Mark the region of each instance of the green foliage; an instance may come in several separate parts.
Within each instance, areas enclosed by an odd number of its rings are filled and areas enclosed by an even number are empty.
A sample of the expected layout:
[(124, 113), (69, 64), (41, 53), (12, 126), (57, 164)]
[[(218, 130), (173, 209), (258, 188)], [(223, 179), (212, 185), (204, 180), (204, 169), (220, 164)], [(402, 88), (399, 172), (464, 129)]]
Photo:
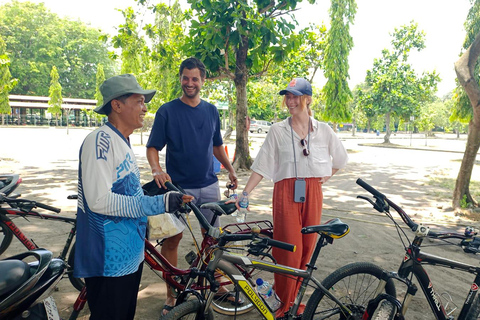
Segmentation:
[(396, 27), (392, 37), (393, 52), (385, 48), (382, 52), (382, 57), (374, 60), (374, 64), (372, 69), (367, 71), (366, 82), (369, 87), (365, 92), (361, 100), (364, 108), (371, 108), (374, 113), (378, 115), (385, 115), (390, 114), (396, 117), (407, 119), (412, 115), (418, 117), (422, 103), (429, 101), (436, 90), (436, 86), (439, 78), (435, 71), (417, 76), (415, 72), (407, 61), (410, 51), (414, 49), (421, 50), (424, 46), (424, 41), (425, 37), (424, 32), (418, 30), (418, 25), (412, 22), (410, 25), (403, 26), (398, 29)]
[(185, 15), (180, 6), (177, 0), (170, 6), (163, 4), (158, 4), (152, 8), (155, 14), (155, 25), (146, 25), (144, 29), (152, 44), (150, 52), (150, 66), (145, 72), (150, 85), (157, 89), (157, 93), (148, 107), (151, 112), (155, 112), (161, 105), (181, 95), (181, 89), (178, 72), (180, 64), (186, 57), (181, 49), (186, 40), (186, 35), (187, 31)]
[(59, 82), (59, 75), (56, 67), (53, 66), (50, 74), (51, 80), (49, 90), (49, 95), (50, 99), (48, 102), (49, 107), (46, 111), (56, 116), (56, 119), (61, 114), (63, 98), (62, 97), (62, 88)]
[(199, 0), (186, 0), (191, 6), (192, 10), (187, 17), (191, 23), (189, 37), (185, 44), (184, 48), (187, 55), (195, 56), (204, 62), (209, 71), (208, 78), (226, 78), (231, 80), (235, 83), (237, 106), (236, 112), (237, 126), (236, 146), (237, 150), (236, 165), (241, 168), (249, 168), (251, 161), (248, 148), (248, 135), (246, 131), (247, 107), (247, 85), (249, 78), (261, 76), (269, 70), (271, 64), (284, 62), (290, 52), (296, 51), (300, 48), (302, 36), (294, 33), (295, 24), (285, 20), (284, 15), (293, 17), (291, 13), (301, 1), (274, 1), (255, 0), (254, 5), (246, 1), (229, 0), (221, 1)]
[(129, 6), (126, 10), (119, 10), (123, 15), (125, 19), (125, 23), (119, 26), (118, 31), (118, 35), (114, 36), (112, 40), (113, 46), (116, 48), (121, 48), (121, 59), (122, 63), (121, 68), (121, 73), (124, 74), (126, 73), (137, 74), (142, 70), (142, 63), (141, 58), (143, 50), (146, 50), (145, 41), (139, 34), (138, 25), (136, 21), (136, 16), (134, 10)]
[(17, 82), (17, 79), (13, 79), (9, 70), (10, 60), (6, 52), (6, 46), (4, 40), (0, 34), (0, 114), (11, 114), (11, 108), (9, 104), (9, 92), (13, 89)]
[(37, 95), (48, 96), (49, 72), (54, 65), (57, 67), (64, 95), (77, 98), (91, 98), (95, 92), (95, 79), (96, 65), (102, 62), (108, 75), (113, 75), (113, 63), (108, 56), (107, 45), (98, 38), (103, 34), (98, 30), (88, 27), (83, 22), (63, 19), (47, 10), (43, 3), (37, 4), (14, 0), (1, 6), (0, 7), (0, 33), (4, 38), (11, 61), (10, 69), (12, 76), (19, 79), (18, 85), (12, 90), (12, 94)]
[(349, 102), (352, 98), (352, 94), (348, 85), (349, 72), (348, 56), (353, 46), (353, 40), (349, 33), (351, 24), (353, 23), (357, 8), (355, 0), (331, 0), (330, 14), (331, 26), (327, 34), (327, 45), (325, 50), (324, 74), (327, 81), (323, 89), (326, 104), (324, 115), (325, 118), (334, 122), (343, 122), (350, 121), (351, 115), (347, 107)]
[(99, 64), (97, 68), (96, 79), (96, 84), (95, 95), (94, 97), (97, 101), (96, 105), (99, 106), (103, 105), (103, 97), (100, 90), (100, 87), (105, 80), (106, 79), (105, 76), (103, 66), (102, 64)]
[[(246, 59), (241, 63), (245, 63), (248, 70), (248, 75), (253, 75), (267, 70), (272, 62), (281, 63), (291, 51), (299, 48), (300, 44), (299, 37), (294, 32), (295, 25), (281, 16), (285, 14), (289, 14), (288, 10), (294, 9), (298, 1), (281, 2), (277, 5), (275, 1), (269, 1), (266, 6), (262, 1), (258, 1), (258, 7), (243, 1), (217, 1), (213, 2), (208, 0), (199, 1), (195, 0), (188, 0), (197, 19), (191, 21), (190, 38), (185, 45), (186, 52), (190, 55), (194, 55), (201, 59), (212, 73), (210, 76), (217, 76), (222, 75), (233, 79), (235, 71), (238, 66), (237, 59)], [(248, 51), (245, 56), (240, 56), (238, 49), (246, 45)]]
[[(473, 117), (473, 109), (470, 101), (464, 89), (456, 79), (457, 86), (454, 91), (454, 107), (452, 110), (451, 121), (459, 121), (462, 123), (468, 123)], [(463, 48), (465, 51), (472, 43), (476, 35), (480, 30), (480, 0), (471, 0), (472, 6), (469, 11), (467, 18), (464, 24), (465, 29), (467, 32), (466, 37), (464, 41)], [(477, 62), (474, 73), (475, 80), (480, 83), (480, 64)]]
[(465, 209), (469, 207), (469, 202), (467, 200), (467, 196), (468, 195), (464, 194), (460, 202), (461, 209), (462, 208), (464, 208)]
[(421, 131), (425, 131), (428, 135), (435, 127), (439, 127), (444, 128), (448, 125), (448, 119), (450, 110), (448, 105), (444, 102), (437, 98), (435, 101), (421, 105), (421, 109), (419, 117), (416, 121), (417, 125)]
[[(145, 6), (155, 14), (155, 23), (146, 25), (142, 28), (134, 9), (130, 7), (121, 11), (126, 21), (118, 29), (118, 34), (112, 38), (112, 43), (115, 48), (121, 48), (122, 73), (131, 73), (136, 75), (137, 79), (142, 87), (156, 89), (157, 93), (148, 105), (149, 111), (153, 113), (163, 104), (181, 95), (181, 89), (178, 74), (179, 65), (185, 56), (180, 49), (185, 41), (186, 25), (186, 19), (177, 0), (170, 7), (162, 3), (149, 7), (147, 1), (139, 1), (139, 5)], [(143, 33), (149, 38), (147, 42)]]

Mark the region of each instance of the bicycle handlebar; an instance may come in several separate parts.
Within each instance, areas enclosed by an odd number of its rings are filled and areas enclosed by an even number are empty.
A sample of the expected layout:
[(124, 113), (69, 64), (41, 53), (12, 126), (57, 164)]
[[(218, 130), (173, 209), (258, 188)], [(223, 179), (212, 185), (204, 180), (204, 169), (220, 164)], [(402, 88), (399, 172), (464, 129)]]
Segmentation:
[[(412, 221), (405, 211), (389, 199), (383, 194), (367, 183), (360, 178), (356, 179), (356, 183), (372, 194), (377, 200), (377, 201), (382, 203), (381, 208), (385, 207), (385, 202), (395, 210), (400, 216), (405, 223), (412, 231), (416, 231), (419, 225)], [(431, 232), (434, 237), (435, 232)], [(378, 210), (377, 206), (374, 207)]]
[(57, 208), (47, 205), (37, 202), (35, 202), (36, 207), (37, 207), (47, 210), (52, 211), (58, 213), (62, 212), (60, 208)]
[(25, 209), (26, 208), (30, 210), (37, 207), (57, 213), (61, 213), (61, 209), (40, 203), (35, 201), (23, 199), (11, 198), (6, 197), (2, 197), (1, 200), (9, 204), (14, 204), (21, 209)]
[[(185, 204), (193, 211), (201, 226), (203, 229), (208, 230), (213, 227), (204, 216), (196, 205), (190, 202)], [(183, 194), (185, 193), (181, 191), (169, 181), (165, 181), (165, 185), (168, 189), (172, 191), (176, 191), (181, 193)]]
[(237, 234), (229, 234), (225, 233), (221, 235), (219, 241), (219, 245), (221, 246), (226, 244), (227, 242), (234, 241), (250, 240), (261, 239), (265, 244), (285, 250), (292, 252), (295, 252), (296, 246), (288, 243), (272, 239), (265, 237), (259, 237), (257, 233)]
[[(234, 234), (222, 233), (218, 232), (218, 236), (213, 236), (219, 240), (219, 245), (225, 245), (225, 243), (230, 241), (253, 240), (259, 238), (256, 233), (238, 234)], [(201, 212), (198, 207), (194, 204), (190, 202), (185, 204), (193, 211), (199, 222), (202, 227), (210, 233), (207, 234), (212, 235), (209, 230), (214, 229), (219, 229), (212, 226)], [(260, 238), (263, 240), (269, 245), (293, 252), (296, 250), (296, 246), (291, 244), (280, 241), (267, 238)], [(166, 181), (165, 185), (169, 190), (184, 193), (171, 183), (172, 182)]]
[[(408, 227), (414, 232), (418, 230), (419, 224), (413, 222), (406, 212), (396, 204), (390, 200), (382, 193), (377, 190), (366, 182), (359, 178), (356, 183), (372, 194), (378, 202), (374, 203), (374, 207), (376, 210), (382, 209), (387, 208), (388, 211), (388, 206), (390, 206), (397, 212)], [(473, 237), (463, 234), (447, 232), (435, 232), (428, 228), (428, 237), (432, 238), (443, 239), (462, 239), (462, 240), (471, 238)], [(362, 196), (358, 196), (358, 198), (365, 199), (372, 203), (373, 203), (370, 199)], [(385, 201), (389, 205), (385, 207)], [(380, 202), (380, 205), (377, 204)]]

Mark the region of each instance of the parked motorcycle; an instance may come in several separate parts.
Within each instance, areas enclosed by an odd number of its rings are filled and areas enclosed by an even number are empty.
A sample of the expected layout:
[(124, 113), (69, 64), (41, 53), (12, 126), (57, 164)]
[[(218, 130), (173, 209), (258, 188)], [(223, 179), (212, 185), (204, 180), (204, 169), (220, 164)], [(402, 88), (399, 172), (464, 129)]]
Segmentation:
[[(39, 320), (61, 320), (54, 300), (50, 293), (62, 277), (66, 269), (66, 264), (62, 259), (53, 258), (53, 254), (49, 251), (44, 249), (37, 249), (0, 260), (0, 319), (9, 319), (18, 320), (22, 319)], [(25, 261), (37, 260), (32, 262)]]

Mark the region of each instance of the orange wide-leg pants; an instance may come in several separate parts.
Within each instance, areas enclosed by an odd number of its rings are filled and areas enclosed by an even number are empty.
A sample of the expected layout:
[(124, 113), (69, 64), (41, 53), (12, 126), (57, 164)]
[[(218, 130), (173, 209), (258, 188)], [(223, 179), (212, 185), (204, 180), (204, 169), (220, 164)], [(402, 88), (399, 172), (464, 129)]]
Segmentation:
[[(294, 195), (294, 188), (295, 178), (290, 179), (285, 179), (275, 183), (273, 194), (273, 219), (274, 239), (282, 241), (296, 245), (296, 252), (290, 252), (277, 248), (273, 248), (273, 255), (277, 263), (300, 269), (306, 269), (306, 265), (309, 261), (314, 250), (317, 238), (317, 234), (302, 235), (301, 231), (302, 227), (320, 224), (323, 200), (322, 185), (319, 178), (305, 178), (306, 182), (305, 203), (297, 203), (293, 201)], [(278, 274), (275, 274), (274, 283), (274, 289), (282, 303), (282, 307), (275, 313), (277, 318), (283, 316), (293, 304), (301, 283), (301, 278), (300, 280)], [(301, 305), (297, 313), (302, 315), (305, 305)]]

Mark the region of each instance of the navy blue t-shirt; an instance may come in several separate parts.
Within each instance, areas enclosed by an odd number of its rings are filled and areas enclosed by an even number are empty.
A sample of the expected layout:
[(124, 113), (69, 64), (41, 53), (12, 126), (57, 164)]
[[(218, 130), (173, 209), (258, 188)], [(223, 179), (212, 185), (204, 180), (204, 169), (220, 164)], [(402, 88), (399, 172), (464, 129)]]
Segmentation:
[(220, 120), (218, 110), (214, 105), (202, 100), (195, 108), (184, 103), (178, 98), (165, 104), (158, 109), (146, 148), (153, 147), (160, 151), (166, 146), (166, 170), (174, 182), (183, 188), (200, 188), (205, 187), (217, 181), (213, 166), (213, 146), (219, 146), (223, 144), (220, 129)]

